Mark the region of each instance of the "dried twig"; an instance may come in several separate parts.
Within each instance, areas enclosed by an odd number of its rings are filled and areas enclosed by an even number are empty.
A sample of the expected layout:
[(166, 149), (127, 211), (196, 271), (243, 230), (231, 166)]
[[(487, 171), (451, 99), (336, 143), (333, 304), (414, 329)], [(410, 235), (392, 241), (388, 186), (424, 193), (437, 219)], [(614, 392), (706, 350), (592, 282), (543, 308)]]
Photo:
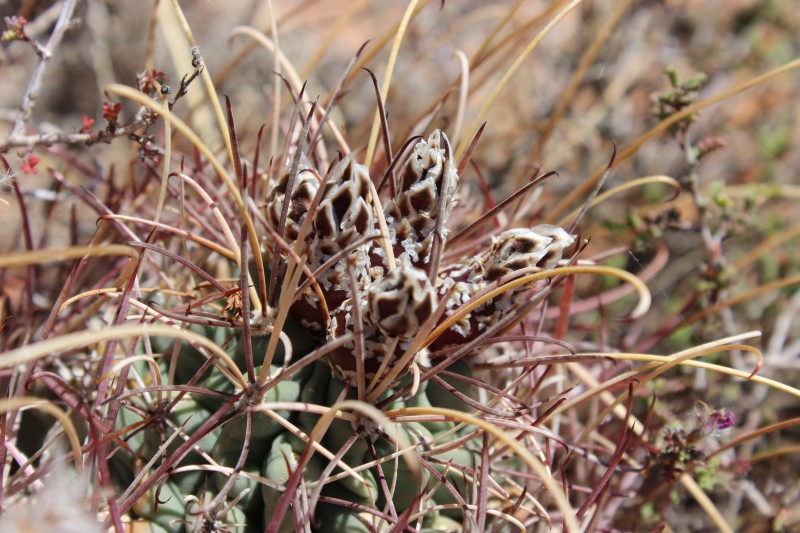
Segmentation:
[(58, 132), (43, 133), (28, 135), (10, 135), (7, 139), (0, 141), (0, 152), (15, 148), (25, 148), (29, 149), (39, 146), (49, 146), (57, 144), (66, 145), (90, 145), (100, 143), (106, 143), (117, 137), (132, 135), (146, 125), (146, 121), (140, 120), (125, 126), (118, 127), (112, 132), (105, 130), (98, 132), (78, 132), (74, 133)]
[(14, 138), (21, 135), (32, 114), (44, 77), (48, 61), (61, 41), (70, 24), (77, 0), (66, 0), (52, 33), (46, 45), (41, 48), (40, 61), (34, 71), (23, 99), (20, 112), (8, 138)]

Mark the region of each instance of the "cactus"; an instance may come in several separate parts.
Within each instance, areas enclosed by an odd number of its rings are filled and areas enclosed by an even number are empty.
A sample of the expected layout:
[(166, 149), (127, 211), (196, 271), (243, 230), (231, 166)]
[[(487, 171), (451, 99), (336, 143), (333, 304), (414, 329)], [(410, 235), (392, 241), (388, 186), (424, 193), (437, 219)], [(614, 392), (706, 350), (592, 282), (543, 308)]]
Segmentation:
[[(265, 220), (278, 236), (283, 203), (290, 197), (282, 248), (264, 236), (264, 264), (281, 264), (277, 278), (282, 290), (293, 290), (284, 281), (296, 261), (280, 249), (291, 247), (314, 274), (320, 291), (297, 286), (291, 298), (279, 298), (288, 309), (294, 331), (314, 339), (319, 347), (308, 355), (293, 353), (290, 361), (285, 350), (273, 360), (265, 387), (252, 382), (241, 391), (194, 347), (183, 345), (179, 350), (177, 377), (199, 389), (190, 393), (195, 416), (202, 420), (227, 407), (229, 419), (214, 431), (213, 446), (202, 445), (173, 466), (187, 472), (211, 462), (223, 469), (206, 477), (191, 476), (180, 488), (189, 492), (201, 490), (217, 496), (217, 510), (232, 502), (249, 524), (284, 532), (294, 530), (296, 506), (302, 507), (301, 516), (323, 516), (343, 529), (366, 527), (371, 520), (342, 503), (401, 513), (468, 501), (480, 459), (480, 445), (467, 429), (437, 420), (399, 424), (400, 439), (374, 421), (359, 417), (334, 421), (319, 443), (351, 468), (361, 468), (361, 482), (349, 475), (319, 486), (320, 482), (347, 471), (335, 459), (309, 447), (320, 417), (297, 407), (292, 410), (274, 408), (281, 403), (328, 406), (348, 397), (398, 411), (408, 407), (466, 406), (444, 389), (428, 396), (427, 392), (437, 386), (425, 382), (410, 389), (411, 375), (431, 366), (431, 349), (423, 345), (421, 335), (443, 323), (479, 292), (523, 269), (541, 271), (554, 268), (574, 239), (560, 228), (545, 226), (502, 232), (484, 252), (443, 263), (448, 231), (439, 219), (452, 211), (458, 178), (445, 153), (446, 135), (438, 130), (417, 144), (402, 174), (400, 192), (382, 208), (388, 230), (387, 240), (363, 240), (363, 235), (380, 232), (375, 213), (376, 204), (367, 169), (348, 155), (320, 182), (320, 172), (306, 162), (292, 181), (285, 171), (271, 186)], [(479, 337), (488, 327), (512, 316), (525, 299), (546, 286), (537, 283), (520, 285), (477, 307), (429, 342), (432, 347), (455, 349)], [(243, 332), (233, 327), (192, 326), (204, 336), (224, 341), (223, 345), (241, 373), (247, 372)], [(318, 494), (313, 509), (302, 499), (293, 499), (291, 510), (281, 503), (290, 480), (301, 495)], [(269, 349), (269, 336), (252, 337), (250, 357)], [(142, 458), (163, 452), (165, 458), (176, 449), (174, 444), (160, 450), (157, 437)], [(174, 427), (187, 422), (175, 406), (168, 412)], [(192, 518), (188, 509), (184, 524), (197, 523), (199, 517), (210, 516), (208, 507)], [(464, 523), (463, 512), (448, 510), (449, 519)], [(456, 382), (461, 394), (475, 395), (476, 389)], [(435, 524), (441, 512), (433, 511), (422, 523)], [(160, 350), (173, 352), (171, 343), (161, 343)], [(419, 468), (418, 461), (429, 463), (430, 471)], [(327, 324), (319, 310), (328, 309)], [(460, 443), (456, 449), (448, 449), (449, 442)], [(139, 513), (144, 517), (156, 516), (149, 511)], [(301, 470), (302, 480), (291, 476)], [(300, 231), (308, 216), (307, 231)], [(316, 359), (316, 351), (328, 352)], [(270, 318), (282, 310), (272, 309)]]

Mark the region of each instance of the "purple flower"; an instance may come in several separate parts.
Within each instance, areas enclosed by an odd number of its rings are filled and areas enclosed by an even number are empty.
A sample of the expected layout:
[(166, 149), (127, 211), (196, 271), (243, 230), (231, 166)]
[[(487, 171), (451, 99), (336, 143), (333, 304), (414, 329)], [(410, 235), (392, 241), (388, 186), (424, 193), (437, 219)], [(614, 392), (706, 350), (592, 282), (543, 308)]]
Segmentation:
[(707, 423), (709, 428), (712, 428), (718, 430), (723, 430), (736, 424), (735, 414), (724, 409), (716, 411), (713, 411), (710, 415)]

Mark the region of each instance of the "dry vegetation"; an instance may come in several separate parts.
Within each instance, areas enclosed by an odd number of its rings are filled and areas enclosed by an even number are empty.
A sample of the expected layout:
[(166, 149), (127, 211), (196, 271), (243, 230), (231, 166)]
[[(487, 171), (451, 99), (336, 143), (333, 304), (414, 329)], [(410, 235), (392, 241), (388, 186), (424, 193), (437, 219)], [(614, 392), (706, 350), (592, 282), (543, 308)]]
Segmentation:
[[(0, 531), (113, 529), (119, 531), (402, 531), (789, 531), (800, 527), (800, 408), (800, 240), (800, 74), (800, 9), (782, 0), (449, 1), (0, 1), (4, 32), (0, 50), (0, 438)], [(429, 203), (410, 199), (412, 187), (430, 194)]]

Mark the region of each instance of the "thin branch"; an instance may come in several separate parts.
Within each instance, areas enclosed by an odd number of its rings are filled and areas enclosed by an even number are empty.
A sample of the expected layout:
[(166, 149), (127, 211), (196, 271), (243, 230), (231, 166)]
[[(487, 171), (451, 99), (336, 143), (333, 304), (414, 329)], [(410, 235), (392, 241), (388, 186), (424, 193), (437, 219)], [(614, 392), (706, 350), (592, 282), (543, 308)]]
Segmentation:
[(42, 49), (41, 59), (34, 71), (23, 99), (20, 112), (8, 138), (13, 138), (21, 135), (31, 116), (40, 91), (46, 70), (48, 61), (60, 43), (66, 31), (70, 26), (72, 16), (78, 0), (66, 0), (52, 33), (46, 45)]

